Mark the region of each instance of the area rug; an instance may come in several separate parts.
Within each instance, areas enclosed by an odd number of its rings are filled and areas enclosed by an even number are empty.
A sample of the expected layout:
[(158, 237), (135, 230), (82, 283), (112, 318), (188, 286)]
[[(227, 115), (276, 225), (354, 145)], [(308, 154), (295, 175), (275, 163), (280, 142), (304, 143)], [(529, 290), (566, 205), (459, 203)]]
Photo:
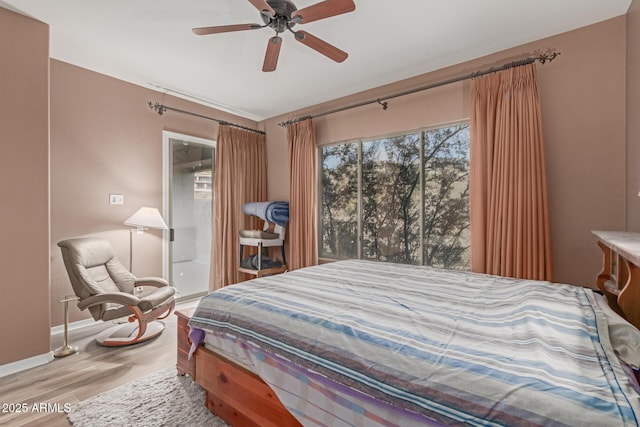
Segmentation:
[(211, 413), (204, 405), (204, 390), (187, 376), (177, 376), (175, 367), (171, 367), (104, 393), (90, 398), (74, 405), (68, 415), (70, 422), (77, 427), (87, 427), (124, 425), (138, 427), (166, 426), (215, 427), (228, 427), (226, 423)]

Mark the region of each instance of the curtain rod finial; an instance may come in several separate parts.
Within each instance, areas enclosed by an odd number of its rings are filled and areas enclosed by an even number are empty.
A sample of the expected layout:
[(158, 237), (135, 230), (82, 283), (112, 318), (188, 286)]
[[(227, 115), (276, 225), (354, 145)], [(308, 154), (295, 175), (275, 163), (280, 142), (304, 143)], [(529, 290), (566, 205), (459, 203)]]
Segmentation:
[(163, 115), (163, 113), (167, 110), (165, 106), (157, 102), (155, 103), (151, 103), (153, 102), (149, 101), (148, 104), (151, 109), (158, 113), (158, 115)]
[(540, 55), (538, 59), (541, 64), (545, 64), (547, 62), (552, 62), (555, 58), (561, 54), (561, 52), (556, 51), (552, 49), (550, 49), (545, 52), (541, 54)]

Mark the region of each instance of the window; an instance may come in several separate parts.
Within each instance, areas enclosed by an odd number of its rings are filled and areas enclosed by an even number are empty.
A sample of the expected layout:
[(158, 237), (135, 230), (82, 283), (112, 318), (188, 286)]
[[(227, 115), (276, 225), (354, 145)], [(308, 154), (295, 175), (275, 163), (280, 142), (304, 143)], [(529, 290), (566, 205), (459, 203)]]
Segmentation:
[(466, 122), (458, 124), (372, 140), (343, 143), (320, 148), (321, 167), (320, 257), (337, 259), (358, 258), (413, 264), (420, 264), (453, 269), (470, 269), (469, 231), (469, 126)]

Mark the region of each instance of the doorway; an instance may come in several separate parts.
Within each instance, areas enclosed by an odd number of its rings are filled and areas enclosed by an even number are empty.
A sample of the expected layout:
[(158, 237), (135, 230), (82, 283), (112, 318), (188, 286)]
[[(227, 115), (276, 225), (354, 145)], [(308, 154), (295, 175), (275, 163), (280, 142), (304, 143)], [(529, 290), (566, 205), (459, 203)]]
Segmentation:
[(215, 176), (215, 141), (171, 132), (163, 131), (164, 170), (164, 204), (170, 230), (165, 237), (165, 253), (164, 272), (170, 284), (176, 287), (178, 299), (187, 299), (207, 294), (209, 286), (213, 203), (213, 188)]

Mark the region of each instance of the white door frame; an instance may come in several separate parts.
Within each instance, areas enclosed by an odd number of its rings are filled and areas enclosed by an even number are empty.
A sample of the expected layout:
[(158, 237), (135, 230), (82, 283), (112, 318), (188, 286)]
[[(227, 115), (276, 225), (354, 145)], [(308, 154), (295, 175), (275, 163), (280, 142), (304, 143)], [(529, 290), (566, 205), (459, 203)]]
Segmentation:
[[(172, 171), (172, 158), (170, 148), (170, 139), (177, 139), (184, 140), (216, 148), (216, 140), (203, 138), (181, 133), (163, 130), (162, 135), (163, 169), (162, 167), (163, 193), (163, 199), (162, 206), (163, 216), (168, 223), (172, 222), (169, 216), (171, 202), (169, 189), (172, 176), (171, 169)], [(162, 257), (163, 255), (162, 270), (163, 277), (169, 281), (172, 279), (169, 275), (169, 246), (170, 230), (163, 230)]]

